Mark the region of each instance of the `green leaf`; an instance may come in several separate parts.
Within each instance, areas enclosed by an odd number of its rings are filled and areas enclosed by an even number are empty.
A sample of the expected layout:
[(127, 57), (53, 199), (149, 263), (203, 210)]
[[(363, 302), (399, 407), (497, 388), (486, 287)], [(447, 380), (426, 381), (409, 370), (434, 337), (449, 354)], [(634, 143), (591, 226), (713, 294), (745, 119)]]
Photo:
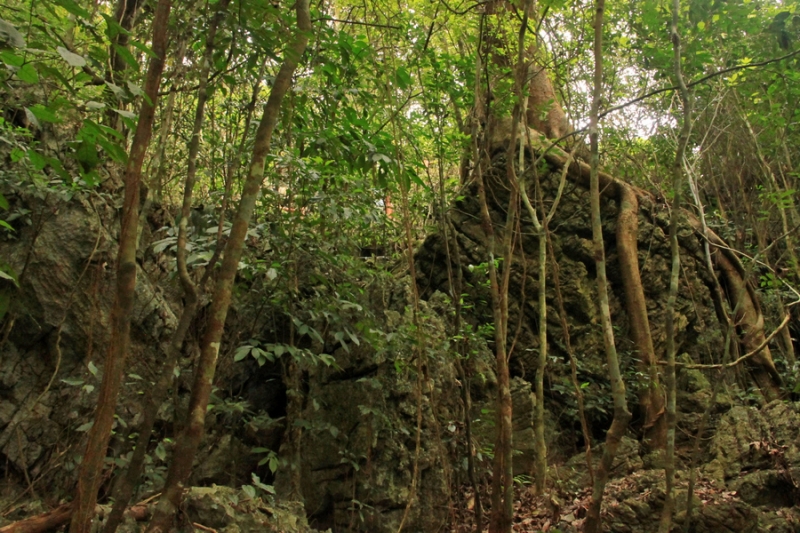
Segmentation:
[(413, 168), (407, 166), (406, 171), (410, 179), (410, 181), (418, 185), (427, 191), (432, 192), (431, 188), (424, 182), (422, 180)]
[(106, 82), (106, 85), (118, 99), (123, 100), (127, 99), (127, 95), (125, 91), (120, 87), (110, 82)]
[(39, 79), (38, 73), (31, 63), (28, 63), (23, 66), (16, 72), (16, 76), (22, 81), (31, 84), (38, 83)]
[(84, 424), (83, 424), (76, 429), (76, 431), (81, 432), (87, 432), (92, 427), (94, 422), (92, 421)]
[(61, 121), (55, 114), (53, 110), (41, 104), (36, 104), (27, 109), (39, 120), (44, 121), (42, 122), (60, 123)]
[(153, 52), (151, 48), (140, 42), (136, 40), (132, 40), (128, 43), (134, 47), (146, 54), (149, 58), (154, 58), (158, 56)]
[[(11, 281), (17, 286), (19, 286), (17, 280), (12, 276), (6, 272), (4, 270), (0, 269), (0, 278), (6, 280)], [(0, 221), (0, 225), (7, 226), (9, 225), (4, 221)], [(12, 230), (13, 232), (13, 227)]]
[(91, 14), (86, 10), (81, 7), (76, 3), (72, 0), (55, 0), (56, 4), (65, 9), (70, 13), (76, 16), (87, 20), (91, 20)]
[(128, 118), (134, 121), (137, 117), (137, 115), (131, 111), (119, 109), (114, 109), (113, 111), (117, 113), (123, 117)]
[[(38, 64), (38, 70), (41, 75), (46, 78), (54, 79), (58, 80), (67, 91), (74, 94), (75, 90), (69, 80), (66, 79), (58, 69), (42, 63)], [(80, 74), (84, 74), (82, 71)]]
[(134, 70), (138, 71), (140, 67), (138, 62), (127, 48), (118, 45), (114, 45), (114, 49), (118, 55), (122, 58), (124, 62)]
[(162, 443), (159, 443), (155, 450), (155, 454), (161, 461), (165, 461), (167, 456), (166, 450)]
[(0, 193), (0, 209), (9, 209), (9, 204), (7, 200), (4, 195)]
[(38, 171), (43, 170), (47, 164), (46, 159), (40, 154), (34, 150), (28, 150), (28, 157), (34, 167)]
[(412, 83), (412, 79), (408, 72), (405, 68), (401, 66), (397, 69), (396, 74), (397, 83), (399, 88), (403, 89), (407, 89)]
[(64, 383), (71, 386), (80, 386), (84, 384), (84, 381), (80, 379), (65, 379), (67, 378), (60, 380)]
[(98, 369), (91, 360), (88, 364), (88, 369), (93, 376), (97, 376), (98, 372)]
[(100, 15), (105, 19), (106, 23), (106, 35), (112, 40), (121, 33), (125, 35), (130, 35), (130, 32), (124, 28), (111, 16), (104, 13)]
[[(0, 227), (6, 228), (8, 230), (13, 232), (15, 231), (13, 227), (5, 221), (4, 220), (0, 220)], [(4, 279), (12, 280), (15, 279), (4, 272), (4, 271), (0, 270), (0, 276)]]
[(345, 331), (353, 343), (357, 345), (358, 346), (360, 346), (360, 341), (357, 337), (349, 328), (345, 328)]
[(70, 51), (63, 47), (60, 46), (55, 49), (61, 57), (72, 67), (81, 68), (87, 64), (86, 60), (81, 56)]
[(256, 495), (256, 488), (250, 485), (245, 485), (241, 487), (243, 491), (250, 499), (255, 499)]
[(0, 52), (0, 59), (6, 64), (10, 66), (17, 67), (21, 67), (24, 63), (24, 59), (11, 51), (11, 50), (6, 49), (1, 51)]
[(94, 143), (82, 141), (76, 152), (76, 158), (82, 165), (85, 171), (88, 171), (96, 167), (99, 163), (98, 153)]
[(235, 363), (244, 359), (248, 356), (251, 351), (253, 347), (248, 345), (246, 345), (238, 348), (235, 353), (234, 358)]
[(142, 96), (145, 94), (141, 87), (127, 80), (126, 84), (130, 93), (134, 95), (135, 96)]

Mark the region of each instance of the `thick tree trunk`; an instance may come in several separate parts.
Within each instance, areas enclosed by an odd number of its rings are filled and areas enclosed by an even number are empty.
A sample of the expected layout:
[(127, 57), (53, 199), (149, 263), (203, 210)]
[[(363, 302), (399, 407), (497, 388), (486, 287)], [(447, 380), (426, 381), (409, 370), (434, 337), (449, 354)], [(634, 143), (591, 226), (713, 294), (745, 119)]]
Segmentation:
[[(758, 300), (752, 287), (747, 281), (734, 260), (721, 250), (716, 250), (714, 254), (715, 261), (722, 274), (731, 308), (738, 309), (733, 317), (740, 335), (740, 341), (746, 353), (755, 350), (765, 341), (764, 326), (764, 320)], [(768, 346), (764, 346), (756, 355), (751, 358), (748, 366), (757, 385), (767, 401), (771, 401), (783, 397), (781, 386), (782, 380), (775, 366)]]
[[(727, 299), (731, 308), (739, 308), (734, 318), (740, 335), (740, 342), (746, 352), (753, 351), (761, 345), (766, 337), (764, 331), (764, 320), (757, 294), (752, 286), (747, 280), (747, 275), (734, 251), (717, 235), (709, 230), (708, 235), (715, 265), (727, 290)], [(751, 359), (748, 366), (759, 389), (768, 401), (782, 397), (782, 380), (774, 364), (769, 347), (765, 346)], [(649, 194), (622, 182), (607, 173), (599, 172), (598, 177), (602, 196), (609, 198), (619, 199), (623, 188), (628, 187), (639, 197)], [(583, 162), (572, 162), (569, 166), (569, 176), (584, 186), (589, 186), (591, 169)], [(566, 158), (555, 153), (547, 153), (544, 157), (553, 167), (562, 168), (567, 162)], [(702, 239), (703, 233), (701, 223), (694, 215), (684, 213), (688, 222)]]
[(291, 86), (294, 73), (306, 48), (312, 27), (310, 17), (308, 0), (298, 0), (296, 6), (298, 27), (292, 45), (286, 49), (284, 60), (276, 77), (256, 135), (252, 159), (238, 209), (233, 222), (209, 311), (209, 322), (201, 344), (201, 354), (195, 370), (195, 377), (190, 400), (188, 421), (178, 437), (166, 483), (153, 520), (148, 528), (148, 533), (169, 531), (174, 516), (182, 500), (184, 485), (191, 474), (194, 458), (204, 433), (204, 424), (227, 314), (231, 300), (233, 286), (248, 227), (263, 180), (265, 162), (270, 148), (271, 138), (277, 123), (283, 98)]
[(152, 126), (166, 50), (169, 16), (171, 5), (170, 0), (159, 0), (153, 25), (153, 49), (154, 55), (147, 72), (145, 91), (137, 127), (125, 172), (125, 189), (117, 263), (117, 275), (115, 299), (111, 314), (111, 337), (105, 361), (102, 381), (93, 425), (89, 432), (87, 445), (79, 473), (75, 512), (71, 519), (70, 533), (89, 533), (93, 516), (107, 448), (111, 433), (116, 405), (130, 340), (130, 323), (133, 306), (137, 271), (136, 258), (140, 182), (142, 165), (152, 132)]
[(646, 301), (639, 268), (638, 247), (638, 198), (631, 187), (621, 185), (617, 197), (619, 212), (617, 220), (616, 237), (619, 264), (621, 269), (631, 338), (636, 348), (639, 369), (648, 375), (647, 387), (640, 394), (640, 405), (645, 416), (644, 427), (645, 440), (651, 448), (664, 448), (666, 441), (666, 426), (664, 414), (664, 397), (662, 388), (659, 383), (658, 369), (647, 311)]

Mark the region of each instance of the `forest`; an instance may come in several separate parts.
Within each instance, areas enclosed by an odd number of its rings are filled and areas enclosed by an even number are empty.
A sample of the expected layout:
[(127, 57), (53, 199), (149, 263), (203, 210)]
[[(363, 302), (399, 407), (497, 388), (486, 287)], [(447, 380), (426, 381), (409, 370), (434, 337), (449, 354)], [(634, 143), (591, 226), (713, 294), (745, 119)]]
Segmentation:
[(403, 533), (800, 532), (800, 195), (800, 4), (795, 0), (293, 0), (0, 0), (0, 533), (335, 532)]

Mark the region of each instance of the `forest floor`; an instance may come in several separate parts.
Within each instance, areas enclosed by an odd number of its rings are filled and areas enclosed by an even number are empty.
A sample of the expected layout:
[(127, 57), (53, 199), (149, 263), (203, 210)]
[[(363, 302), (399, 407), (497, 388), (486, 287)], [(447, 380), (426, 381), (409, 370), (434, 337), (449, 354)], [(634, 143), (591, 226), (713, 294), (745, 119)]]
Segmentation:
[[(643, 470), (608, 482), (604, 498), (603, 517), (607, 530), (617, 532), (645, 532), (656, 531), (664, 498), (663, 470)], [(581, 530), (591, 498), (590, 488), (573, 494), (563, 493), (534, 496), (531, 486), (517, 484), (515, 488), (514, 516), (512, 530), (519, 533), (573, 532)], [(713, 480), (697, 479), (695, 483), (693, 517), (703, 516), (701, 521), (706, 522), (717, 513), (735, 513), (741, 502), (738, 493), (721, 488)], [(456, 510), (450, 533), (475, 533), (474, 497), (471, 487), (465, 487), (463, 495), (467, 505)], [(673, 521), (681, 525), (685, 519), (686, 500), (688, 480), (684, 478), (676, 481), (675, 491), (677, 512)], [(800, 531), (800, 510), (796, 507), (775, 509), (776, 518), (783, 520), (794, 531)], [(491, 499), (488, 493), (480, 495), (484, 507)], [(484, 508), (484, 531), (487, 531), (488, 513)]]

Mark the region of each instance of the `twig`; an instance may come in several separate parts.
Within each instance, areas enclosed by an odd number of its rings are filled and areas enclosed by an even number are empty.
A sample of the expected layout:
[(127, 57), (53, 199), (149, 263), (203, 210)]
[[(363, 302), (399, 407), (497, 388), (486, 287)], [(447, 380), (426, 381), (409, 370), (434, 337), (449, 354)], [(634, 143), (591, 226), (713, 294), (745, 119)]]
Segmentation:
[[(734, 367), (762, 351), (773, 338), (782, 330), (787, 326), (791, 318), (791, 314), (787, 314), (781, 323), (757, 348), (733, 361), (729, 363), (719, 364), (685, 364), (678, 362), (675, 363), (683, 368), (694, 369), (726, 369)], [(665, 361), (659, 361), (658, 365), (666, 365)]]
[(219, 533), (214, 529), (195, 522), (191, 523), (195, 528), (212, 533)]
[(157, 498), (161, 496), (161, 492), (157, 492), (151, 496), (133, 505), (135, 506), (146, 505)]
[(22, 438), (19, 425), (15, 426), (17, 441), (17, 451), (19, 459), (22, 464), (22, 468), (23, 474), (29, 490), (34, 499), (38, 499), (38, 497), (33, 484), (29, 476), (27, 463), (23, 449), (22, 442)]
[[(785, 55), (755, 63), (741, 64), (714, 72), (686, 84), (687, 89), (705, 82), (713, 78), (733, 71), (764, 66), (790, 58), (800, 53), (800, 49)], [(598, 118), (603, 118), (609, 114), (644, 100), (652, 96), (667, 92), (678, 90), (679, 86), (672, 86), (652, 91), (622, 104), (610, 108), (600, 114)]]
[(321, 17), (316, 19), (312, 19), (312, 22), (318, 22), (322, 21), (329, 22), (336, 22), (346, 24), (358, 25), (381, 28), (388, 29), (395, 29), (399, 30), (402, 27), (388, 24), (369, 23), (367, 22), (348, 20), (344, 20), (335, 18), (327, 17)]

